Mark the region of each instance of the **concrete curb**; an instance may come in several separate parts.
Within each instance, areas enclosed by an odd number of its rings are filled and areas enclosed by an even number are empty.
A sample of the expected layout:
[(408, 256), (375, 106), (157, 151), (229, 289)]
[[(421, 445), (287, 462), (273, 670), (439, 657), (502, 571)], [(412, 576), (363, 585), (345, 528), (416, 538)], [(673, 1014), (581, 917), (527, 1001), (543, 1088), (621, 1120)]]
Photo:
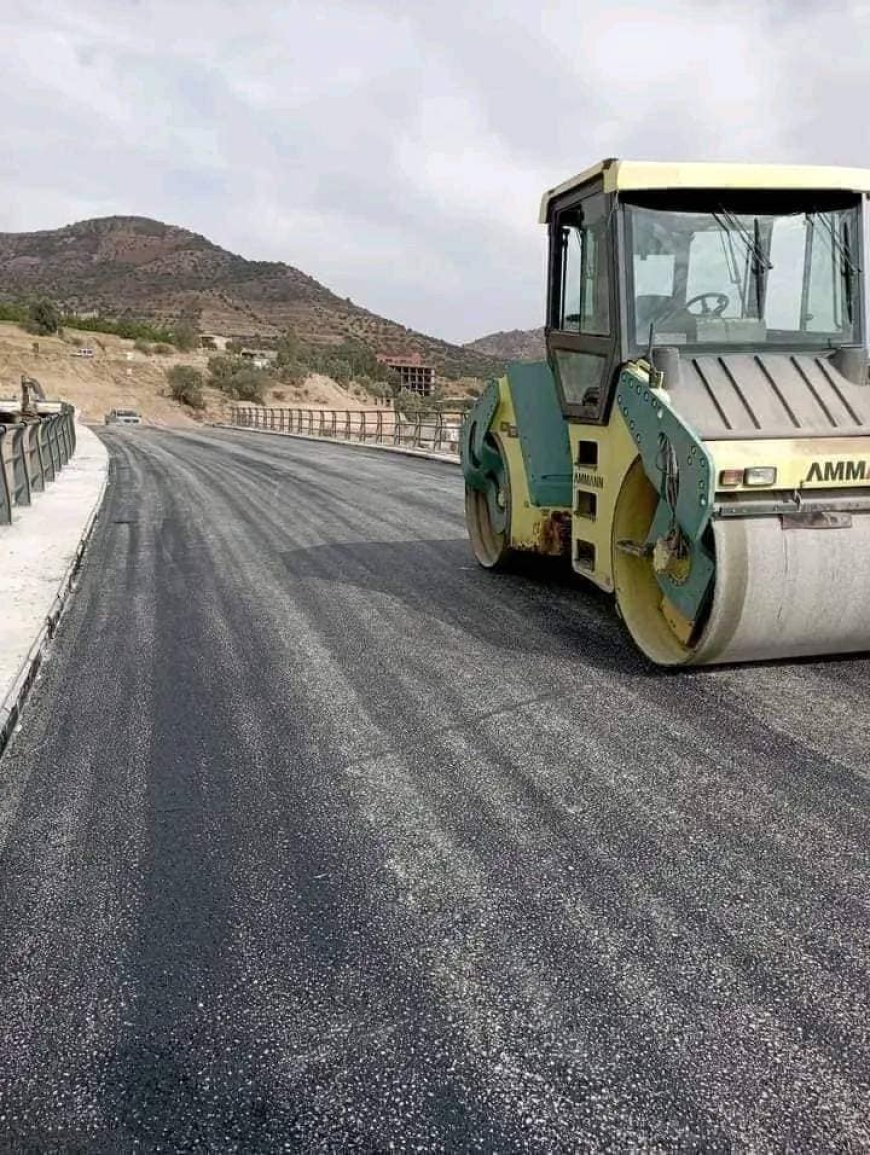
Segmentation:
[[(1, 757), (18, 724), (23, 706), (40, 670), (46, 649), (55, 635), (60, 620), (74, 588), (74, 582), (80, 568), (86, 547), (101, 509), (108, 483), (108, 467), (106, 467), (98, 494), (85, 521), (76, 550), (62, 578), (55, 598), (15, 678), (0, 702), (0, 755)], [(62, 472), (59, 481), (63, 478)]]
[(380, 450), (457, 466), (461, 464), (459, 457), (406, 447), (322, 436), (240, 426), (219, 422), (208, 422), (209, 427), (229, 429), (242, 432), (289, 438), (293, 438), (336, 445), (352, 446), (364, 449)]

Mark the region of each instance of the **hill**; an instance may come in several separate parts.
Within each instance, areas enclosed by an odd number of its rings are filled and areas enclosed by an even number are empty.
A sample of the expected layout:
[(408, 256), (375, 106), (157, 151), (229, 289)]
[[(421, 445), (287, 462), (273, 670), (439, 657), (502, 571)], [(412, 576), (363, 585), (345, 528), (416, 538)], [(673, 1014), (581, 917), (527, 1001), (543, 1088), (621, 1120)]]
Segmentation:
[(443, 377), (486, 377), (502, 371), (499, 360), (475, 348), (453, 345), (402, 326), (343, 299), (300, 270), (282, 262), (251, 261), (222, 248), (197, 233), (146, 218), (117, 216), (84, 221), (55, 230), (26, 233), (0, 233), (0, 298), (9, 300), (41, 293), (53, 298), (66, 312), (143, 319), (168, 325), (182, 317), (194, 319), (202, 331), (246, 338), (273, 338), (289, 328), (301, 339), (324, 344), (339, 344), (350, 337), (365, 344), (375, 352), (418, 353)]
[[(222, 418), (226, 397), (210, 386), (205, 389), (206, 410), (195, 414), (171, 398), (165, 373), (172, 365), (190, 365), (206, 375), (208, 354), (202, 351), (161, 355), (143, 353), (135, 342), (110, 335), (66, 329), (63, 335), (35, 338), (17, 325), (0, 322), (0, 397), (17, 397), (22, 373), (34, 377), (43, 385), (49, 398), (60, 398), (75, 404), (85, 421), (101, 423), (106, 412), (116, 407), (137, 409), (148, 423), (163, 425), (194, 425), (197, 421)], [(276, 383), (265, 392), (267, 405), (344, 409), (371, 408), (375, 401), (356, 385), (342, 386), (320, 374), (310, 374), (304, 381), (291, 385)], [(85, 345), (93, 352), (87, 359), (79, 355), (79, 347)]]
[(487, 356), (501, 362), (512, 361), (534, 361), (546, 359), (546, 352), (543, 327), (536, 329), (503, 331), (487, 335), (466, 344), (464, 348), (470, 351)]

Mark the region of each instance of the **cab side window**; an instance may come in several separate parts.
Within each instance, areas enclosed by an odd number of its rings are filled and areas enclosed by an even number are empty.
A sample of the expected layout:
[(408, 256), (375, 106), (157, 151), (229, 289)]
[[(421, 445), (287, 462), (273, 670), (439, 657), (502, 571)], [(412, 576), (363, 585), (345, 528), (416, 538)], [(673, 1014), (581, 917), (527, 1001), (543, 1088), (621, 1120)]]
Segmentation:
[(594, 200), (581, 207), (562, 214), (559, 223), (562, 252), (562, 278), (558, 328), (565, 332), (607, 335), (610, 331), (609, 289), (606, 256), (606, 223), (601, 202)]
[(551, 226), (552, 292), (548, 343), (550, 359), (557, 377), (565, 410), (593, 422), (603, 421), (613, 352), (608, 217), (608, 203), (603, 195), (595, 194), (558, 212)]

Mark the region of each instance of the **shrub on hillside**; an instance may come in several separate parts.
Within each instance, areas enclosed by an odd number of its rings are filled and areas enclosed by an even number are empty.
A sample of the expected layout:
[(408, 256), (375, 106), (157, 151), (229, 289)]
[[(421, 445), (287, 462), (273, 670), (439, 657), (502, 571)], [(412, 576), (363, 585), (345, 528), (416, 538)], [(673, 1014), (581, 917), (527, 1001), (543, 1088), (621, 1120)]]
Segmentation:
[(308, 375), (308, 369), (303, 365), (296, 361), (280, 366), (278, 375), (281, 382), (290, 386), (297, 386), (303, 384)]
[(28, 309), (23, 303), (5, 301), (0, 303), (0, 321), (14, 322), (20, 324), (26, 324), (28, 320)]
[(164, 342), (158, 342), (153, 347), (153, 352), (159, 355), (166, 355), (174, 353), (174, 349), (172, 345)]
[(152, 344), (142, 338), (135, 340), (134, 345), (135, 350), (147, 356), (150, 356), (154, 350)]
[(172, 340), (177, 349), (183, 352), (189, 352), (198, 346), (199, 342), (199, 334), (198, 330), (191, 320), (182, 319), (173, 327), (172, 336)]
[(299, 357), (300, 349), (299, 342), (292, 329), (287, 329), (279, 338), (276, 344), (276, 365), (281, 368), (288, 367), (296, 363)]
[(267, 374), (259, 370), (251, 368), (242, 368), (231, 376), (227, 382), (229, 395), (237, 400), (261, 404), (265, 403), (265, 392), (271, 381)]
[(209, 383), (232, 399), (264, 404), (266, 389), (271, 386), (272, 380), (268, 373), (250, 366), (240, 358), (226, 355), (214, 355), (208, 359)]
[(51, 301), (47, 299), (40, 299), (32, 303), (29, 308), (27, 326), (28, 330), (35, 334), (44, 336), (58, 333), (61, 326), (61, 313), (57, 306)]
[(216, 354), (209, 357), (207, 364), (210, 382), (215, 387), (223, 390), (224, 384), (241, 366), (241, 361), (237, 358), (221, 354)]
[(200, 371), (191, 366), (183, 365), (176, 365), (167, 370), (166, 375), (172, 397), (177, 401), (195, 410), (205, 409), (205, 401), (203, 393), (203, 378)]
[(93, 332), (107, 333), (131, 340), (141, 339), (151, 341), (168, 342), (171, 337), (169, 331), (142, 320), (135, 320), (128, 317), (117, 319), (102, 317), (81, 317), (72, 313), (62, 315), (62, 324), (68, 327)]
[(430, 408), (426, 399), (418, 393), (403, 389), (395, 397), (395, 409), (409, 419), (414, 419)]

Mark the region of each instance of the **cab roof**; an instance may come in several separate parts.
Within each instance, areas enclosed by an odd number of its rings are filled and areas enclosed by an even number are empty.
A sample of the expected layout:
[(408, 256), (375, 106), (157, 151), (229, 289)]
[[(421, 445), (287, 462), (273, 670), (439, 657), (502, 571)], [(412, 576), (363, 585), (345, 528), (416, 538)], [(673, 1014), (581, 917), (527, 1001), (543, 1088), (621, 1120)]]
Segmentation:
[(693, 162), (678, 163), (611, 159), (600, 162), (545, 193), (542, 199), (539, 220), (546, 224), (550, 205), (554, 199), (603, 176), (604, 192), (632, 190), (727, 188), (744, 189), (803, 189), (849, 191), (870, 193), (870, 170), (849, 167)]

